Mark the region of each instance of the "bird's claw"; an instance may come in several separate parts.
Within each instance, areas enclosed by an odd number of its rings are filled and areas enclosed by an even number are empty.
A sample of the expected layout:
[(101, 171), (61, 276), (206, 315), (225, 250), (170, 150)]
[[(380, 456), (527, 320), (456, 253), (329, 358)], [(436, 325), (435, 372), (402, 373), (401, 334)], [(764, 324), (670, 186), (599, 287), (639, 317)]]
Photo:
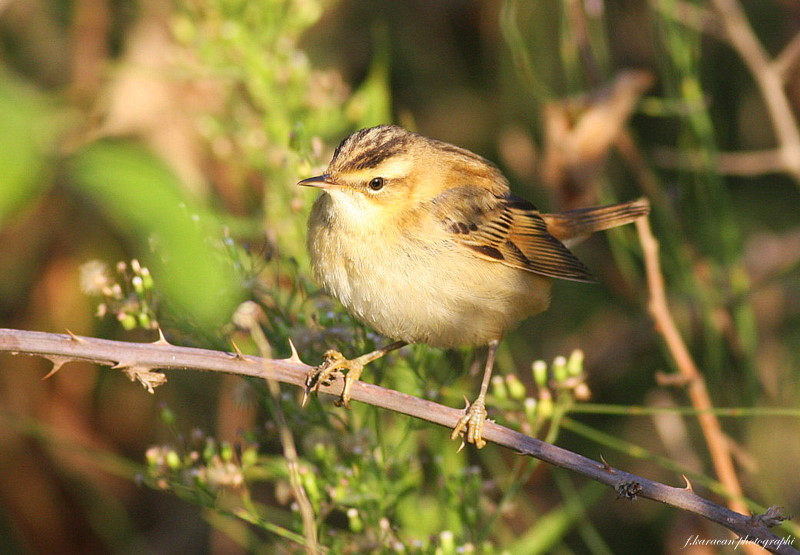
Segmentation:
[(483, 426), (488, 414), (486, 409), (484, 400), (480, 397), (471, 405), (468, 401), (464, 415), (458, 421), (451, 434), (451, 439), (455, 439), (463, 434), (465, 443), (473, 443), (479, 450), (487, 444), (482, 435)]
[[(337, 406), (344, 406), (349, 409), (350, 391), (353, 382), (359, 378), (363, 367), (357, 360), (346, 359), (340, 352), (333, 350), (325, 351), (323, 363), (311, 370), (306, 377), (304, 396), (301, 404), (305, 405), (311, 393), (317, 394), (321, 385), (328, 386), (338, 378), (344, 378), (344, 386), (340, 398), (333, 403)], [(347, 373), (342, 371), (347, 369)]]

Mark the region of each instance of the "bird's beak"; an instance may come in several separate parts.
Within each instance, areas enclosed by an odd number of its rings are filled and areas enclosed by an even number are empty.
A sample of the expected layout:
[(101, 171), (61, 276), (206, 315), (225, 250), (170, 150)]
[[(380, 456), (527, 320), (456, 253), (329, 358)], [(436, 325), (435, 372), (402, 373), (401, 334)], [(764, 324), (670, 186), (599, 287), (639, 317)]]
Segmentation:
[(321, 174), (323, 175), (308, 178), (300, 181), (296, 184), (303, 186), (307, 186), (320, 188), (325, 189), (333, 186), (337, 186), (338, 184), (332, 180), (330, 174)]

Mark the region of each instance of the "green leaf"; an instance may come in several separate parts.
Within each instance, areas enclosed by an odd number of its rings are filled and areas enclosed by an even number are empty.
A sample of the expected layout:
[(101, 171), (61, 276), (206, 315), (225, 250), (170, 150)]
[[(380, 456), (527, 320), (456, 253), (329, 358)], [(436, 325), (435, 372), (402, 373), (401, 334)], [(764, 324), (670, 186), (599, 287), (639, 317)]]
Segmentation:
[(11, 214), (42, 191), (47, 182), (45, 178), (48, 158), (53, 149), (57, 131), (60, 127), (57, 109), (50, 106), (40, 93), (19, 83), (6, 73), (0, 71), (0, 135), (0, 216), (0, 229), (4, 226)]
[(218, 327), (226, 323), (241, 297), (239, 281), (230, 264), (213, 244), (221, 234), (215, 218), (189, 198), (172, 172), (156, 157), (139, 146), (122, 142), (103, 141), (91, 145), (76, 155), (70, 167), (73, 184), (94, 200), (121, 232), (134, 240), (154, 274), (157, 288), (178, 310), (185, 310), (197, 325), (205, 329)]

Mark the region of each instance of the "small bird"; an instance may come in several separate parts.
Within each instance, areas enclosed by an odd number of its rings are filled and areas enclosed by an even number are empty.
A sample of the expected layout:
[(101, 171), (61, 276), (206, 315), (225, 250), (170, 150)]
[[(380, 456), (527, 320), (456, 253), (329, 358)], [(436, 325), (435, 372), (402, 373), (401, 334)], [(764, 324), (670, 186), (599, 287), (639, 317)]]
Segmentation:
[(337, 404), (349, 407), (351, 384), (361, 376), (364, 365), (404, 345), (422, 343), (439, 348), (489, 345), (480, 393), (451, 432), (453, 440), (463, 434), (467, 442), (483, 448), (482, 428), (487, 415), (485, 401), (498, 345), (505, 334), (526, 318), (548, 308), (552, 278), (584, 282), (594, 281), (587, 267), (565, 246), (594, 232), (628, 223), (650, 212), (647, 200), (548, 214), (540, 213), (532, 203), (511, 194), (508, 181), (495, 165), (470, 151), (388, 124), (356, 131), (338, 145), (324, 174), (299, 181), (299, 185), (319, 188), (322, 192), (315, 202), (308, 223), (308, 247), (315, 279), (359, 320), (396, 342), (350, 361), (337, 351), (327, 351), (324, 362), (307, 376), (306, 394), (344, 374), (344, 388)]

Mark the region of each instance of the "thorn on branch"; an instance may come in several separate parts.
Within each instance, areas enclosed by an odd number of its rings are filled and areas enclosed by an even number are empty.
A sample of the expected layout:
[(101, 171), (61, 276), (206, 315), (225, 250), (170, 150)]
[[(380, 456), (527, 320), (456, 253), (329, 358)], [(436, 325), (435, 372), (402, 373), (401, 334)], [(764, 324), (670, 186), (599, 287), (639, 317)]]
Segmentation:
[(66, 327), (65, 330), (69, 336), (70, 341), (73, 341), (79, 343), (86, 343), (86, 341), (82, 338), (76, 335), (70, 330)]
[(300, 358), (297, 350), (291, 339), (288, 340), (291, 351), (291, 356), (285, 360), (286, 362), (293, 363), (305, 364)]
[(692, 485), (690, 481), (687, 477), (687, 476), (682, 474), (682, 476), (686, 484), (687, 485), (683, 488), (688, 491), (694, 492), (693, 486)]
[(614, 487), (617, 493), (617, 499), (624, 498), (634, 502), (637, 499), (643, 488), (643, 487), (639, 482), (633, 481), (623, 482)]
[(600, 459), (602, 463), (603, 464), (598, 467), (603, 470), (612, 474), (616, 472), (615, 471), (607, 462), (604, 458), (603, 455), (600, 455)]
[(172, 345), (166, 339), (161, 328), (159, 326), (158, 330), (159, 338), (155, 341), (152, 343), (155, 345)]
[(50, 356), (43, 357), (50, 361), (53, 365), (52, 369), (42, 378), (42, 381), (49, 379), (59, 371), (65, 363), (69, 362), (74, 359), (67, 357), (61, 357), (52, 355)]
[(234, 357), (238, 360), (243, 361), (247, 361), (246, 357), (244, 355), (238, 346), (235, 342), (236, 341), (231, 340), (231, 343), (233, 347), (234, 351)]

